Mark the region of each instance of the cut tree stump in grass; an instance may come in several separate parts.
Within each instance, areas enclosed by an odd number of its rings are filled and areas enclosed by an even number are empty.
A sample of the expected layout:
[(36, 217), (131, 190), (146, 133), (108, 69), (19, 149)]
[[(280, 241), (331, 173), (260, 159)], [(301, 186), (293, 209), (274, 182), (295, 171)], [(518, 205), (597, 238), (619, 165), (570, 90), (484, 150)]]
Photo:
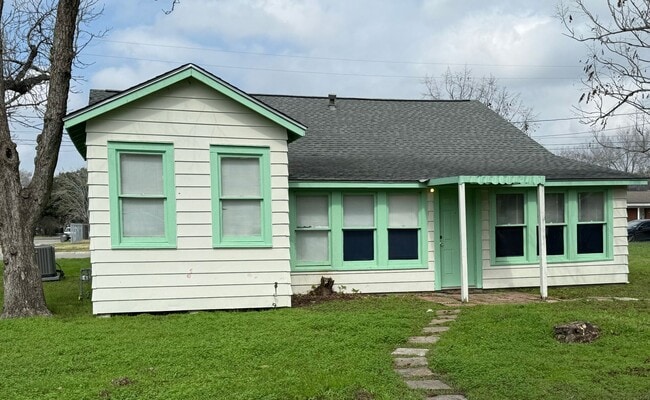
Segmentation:
[(554, 327), (554, 335), (557, 341), (567, 343), (590, 343), (596, 340), (600, 335), (600, 331), (599, 327), (588, 322), (578, 321), (562, 325), (558, 325)]

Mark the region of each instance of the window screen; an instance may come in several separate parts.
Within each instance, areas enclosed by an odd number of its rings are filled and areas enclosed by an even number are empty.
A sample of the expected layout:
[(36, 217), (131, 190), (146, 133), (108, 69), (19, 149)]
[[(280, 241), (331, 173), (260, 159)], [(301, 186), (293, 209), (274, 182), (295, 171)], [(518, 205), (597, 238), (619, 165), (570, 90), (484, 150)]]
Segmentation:
[(604, 252), (604, 238), (605, 216), (604, 208), (605, 198), (603, 192), (584, 192), (578, 194), (578, 214), (577, 237), (577, 254), (591, 254)]
[(374, 196), (370, 195), (345, 195), (343, 199), (343, 257), (344, 261), (365, 261), (374, 259), (374, 217), (375, 207)]
[(329, 218), (329, 197), (326, 195), (306, 195), (296, 197), (296, 257), (298, 262), (325, 262), (329, 260), (330, 248), (329, 240), (330, 235)]
[(515, 194), (496, 194), (496, 216), (495, 239), (495, 257), (507, 257), (524, 256), (524, 236), (525, 230), (524, 195), (520, 193)]
[(388, 252), (389, 260), (415, 260), (419, 258), (418, 252), (419, 228), (419, 200), (418, 195), (392, 194), (388, 196)]

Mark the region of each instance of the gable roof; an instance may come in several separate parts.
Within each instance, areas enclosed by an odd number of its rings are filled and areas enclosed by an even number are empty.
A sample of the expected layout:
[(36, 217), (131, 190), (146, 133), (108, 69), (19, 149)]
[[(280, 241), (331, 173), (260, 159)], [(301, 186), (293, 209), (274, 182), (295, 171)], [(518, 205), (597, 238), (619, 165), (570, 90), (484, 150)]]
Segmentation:
[(105, 113), (127, 105), (132, 102), (183, 80), (188, 79), (195, 79), (248, 108), (285, 128), (291, 134), (297, 137), (304, 136), (306, 127), (299, 122), (285, 115), (251, 96), (207, 71), (193, 64), (186, 64), (182, 66), (127, 89), (123, 91), (105, 91), (100, 95), (95, 90), (95, 99), (91, 98), (90, 105), (68, 114), (64, 119), (64, 125), (76, 148), (85, 159), (86, 153), (86, 147), (85, 143), (86, 135), (86, 122)]
[(289, 163), (290, 179), (309, 181), (425, 181), (432, 179), (458, 176), (515, 175), (545, 176), (547, 180), (640, 180), (637, 176), (556, 156), (478, 101), (391, 100), (352, 98), (335, 98), (335, 107), (330, 107), (328, 97), (279, 96), (275, 95), (252, 95), (257, 99), (309, 126), (306, 136), (289, 144)]

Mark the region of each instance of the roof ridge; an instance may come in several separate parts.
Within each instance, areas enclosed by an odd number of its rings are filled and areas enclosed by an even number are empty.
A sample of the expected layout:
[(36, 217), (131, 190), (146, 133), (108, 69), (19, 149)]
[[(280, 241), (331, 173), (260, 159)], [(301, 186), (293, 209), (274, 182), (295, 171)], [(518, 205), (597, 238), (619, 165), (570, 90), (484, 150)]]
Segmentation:
[[(439, 102), (443, 103), (446, 102), (455, 103), (472, 102), (477, 100), (465, 99), (410, 99), (388, 98), (359, 97), (347, 97), (337, 96), (336, 100), (364, 100), (371, 101), (402, 102)], [(255, 97), (259, 96), (272, 97), (292, 98), (315, 99), (321, 99), (328, 100), (329, 96), (301, 95), (268, 94), (266, 93), (250, 93), (251, 96)]]

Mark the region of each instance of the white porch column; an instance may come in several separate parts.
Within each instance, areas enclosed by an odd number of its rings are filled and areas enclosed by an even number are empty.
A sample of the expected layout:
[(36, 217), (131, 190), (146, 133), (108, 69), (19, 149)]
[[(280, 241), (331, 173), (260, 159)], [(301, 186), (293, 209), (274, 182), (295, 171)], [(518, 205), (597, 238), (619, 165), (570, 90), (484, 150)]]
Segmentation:
[(465, 183), (460, 183), (458, 192), (459, 208), (459, 225), (460, 247), (460, 264), (461, 292), (461, 302), (469, 302), (468, 285), (468, 270), (467, 247), (466, 200)]
[(641, 207), (637, 207), (636, 209), (637, 213), (637, 218), (635, 219), (641, 219)]
[(539, 231), (538, 235), (539, 245), (540, 280), (540, 291), (541, 297), (544, 301), (548, 296), (547, 271), (547, 259), (546, 238), (545, 231), (546, 233), (545, 206), (545, 188), (543, 184), (539, 184), (537, 188), (538, 220)]

